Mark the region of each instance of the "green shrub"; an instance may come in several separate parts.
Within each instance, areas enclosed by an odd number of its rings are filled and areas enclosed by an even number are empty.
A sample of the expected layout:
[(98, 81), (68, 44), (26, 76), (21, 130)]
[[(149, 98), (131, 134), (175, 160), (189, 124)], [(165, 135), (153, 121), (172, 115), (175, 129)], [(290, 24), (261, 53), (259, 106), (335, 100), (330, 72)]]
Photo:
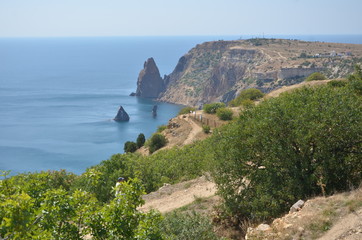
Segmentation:
[(355, 65), (355, 72), (348, 77), (349, 83), (350, 86), (352, 90), (356, 93), (360, 95), (362, 95), (362, 70), (360, 65)]
[(226, 121), (228, 120), (232, 120), (233, 115), (233, 111), (231, 109), (227, 108), (221, 108), (217, 109), (216, 113), (219, 119), (222, 120)]
[(149, 149), (150, 153), (152, 153), (165, 146), (167, 142), (167, 141), (164, 135), (157, 133), (154, 133), (150, 139), (149, 144)]
[(314, 72), (316, 73), (313, 73), (307, 77), (305, 81), (309, 81), (320, 80), (326, 80), (327, 78), (323, 74), (319, 72)]
[(136, 143), (138, 148), (142, 148), (140, 147), (144, 146), (145, 142), (145, 135), (142, 133), (140, 133), (137, 138)]
[(261, 98), (265, 95), (259, 89), (251, 88), (241, 91), (240, 93), (236, 98), (228, 103), (228, 105), (234, 107), (239, 106), (246, 100), (256, 100)]
[[(39, 174), (24, 174), (6, 179), (1, 181), (0, 196), (0, 239), (84, 239), (90, 235), (95, 239), (164, 239), (160, 229), (161, 219), (160, 214), (152, 211), (148, 213), (143, 213), (136, 209), (144, 203), (142, 196), (144, 192), (141, 182), (137, 179), (129, 179), (129, 181), (122, 183), (119, 187), (123, 194), (119, 195), (108, 203), (103, 204), (95, 199), (94, 195), (83, 190), (77, 189), (73, 191), (69, 191), (61, 187), (52, 187), (49, 183), (49, 179), (43, 177), (48, 174), (43, 172)], [(25, 177), (33, 184), (30, 185), (18, 180)], [(44, 190), (38, 191), (40, 187), (47, 186)], [(89, 177), (96, 179), (98, 174)], [(4, 175), (0, 171), (0, 176)]]
[(131, 153), (135, 152), (138, 148), (136, 143), (131, 141), (127, 141), (126, 143), (125, 141), (124, 148), (124, 152), (127, 153)]
[(206, 125), (202, 125), (202, 128), (204, 133), (209, 134), (210, 132), (210, 126)]
[(241, 106), (246, 109), (250, 108), (254, 106), (255, 106), (255, 102), (249, 99), (244, 99), (246, 100), (242, 100), (240, 104), (240, 106)]
[(332, 87), (344, 87), (348, 84), (347, 83), (346, 81), (337, 80), (333, 80), (327, 83), (327, 84)]
[(203, 110), (207, 113), (211, 114), (215, 114), (217, 109), (224, 107), (225, 107), (225, 104), (220, 102), (218, 103), (205, 104), (203, 107)]
[(157, 132), (160, 133), (166, 129), (167, 129), (167, 125), (160, 125), (159, 127), (158, 125)]
[(213, 227), (211, 221), (207, 217), (200, 214), (194, 212), (190, 213), (185, 213), (173, 212), (166, 215), (163, 221), (161, 226), (162, 232), (172, 240), (187, 240), (187, 239), (191, 240), (195, 239), (204, 240), (214, 240), (221, 239), (213, 232)]
[(349, 86), (337, 88), (326, 86), (315, 88), (304, 88), (291, 93), (284, 94), (277, 98), (264, 101), (257, 106), (242, 112), (238, 121), (224, 126), (209, 139), (213, 142), (214, 164), (213, 178), (218, 186), (218, 191), (223, 198), (225, 211), (241, 221), (245, 219), (256, 220), (267, 220), (286, 212), (291, 205), (299, 199), (305, 199), (311, 196), (326, 193), (327, 195), (335, 192), (344, 191), (352, 187), (358, 187), (362, 180), (362, 164), (360, 154), (362, 150), (361, 140), (362, 132), (362, 97), (354, 93)]
[(185, 107), (181, 109), (178, 114), (179, 115), (187, 114), (191, 112), (197, 110), (193, 107)]

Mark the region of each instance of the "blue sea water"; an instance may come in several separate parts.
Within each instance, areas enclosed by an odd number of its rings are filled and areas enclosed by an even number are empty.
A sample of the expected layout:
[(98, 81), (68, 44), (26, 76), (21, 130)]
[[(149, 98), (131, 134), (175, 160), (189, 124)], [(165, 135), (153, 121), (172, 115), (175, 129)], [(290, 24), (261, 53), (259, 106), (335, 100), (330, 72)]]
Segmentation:
[[(162, 75), (171, 73), (180, 57), (197, 44), (205, 41), (238, 39), (238, 36), (220, 37), (203, 36), (199, 37), (104, 37), (82, 38), (0, 38), (0, 170), (11, 170), (13, 175), (21, 172), (64, 169), (79, 174), (89, 167), (109, 158), (112, 154), (122, 153), (125, 141), (135, 141), (139, 133), (144, 133), (148, 138), (156, 130), (157, 126), (164, 124), (178, 112), (181, 106), (163, 103), (157, 103), (151, 100), (128, 96), (131, 92), (136, 90), (137, 76), (147, 58), (154, 57)], [(362, 36), (283, 36), (283, 38), (333, 42), (362, 43)], [(116, 122), (111, 119), (116, 115), (119, 105), (123, 106), (130, 116), (130, 122)], [(154, 104), (158, 104), (158, 117), (152, 118), (151, 109)]]

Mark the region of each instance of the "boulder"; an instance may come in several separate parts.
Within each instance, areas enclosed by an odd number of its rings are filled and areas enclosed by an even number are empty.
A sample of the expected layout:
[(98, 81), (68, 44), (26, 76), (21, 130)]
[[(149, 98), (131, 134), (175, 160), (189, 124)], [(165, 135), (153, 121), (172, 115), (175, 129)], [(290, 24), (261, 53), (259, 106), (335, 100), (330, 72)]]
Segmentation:
[(144, 67), (139, 74), (138, 80), (137, 83), (137, 90), (135, 95), (138, 96), (148, 98), (157, 98), (160, 94), (160, 93), (164, 91), (165, 87), (165, 85), (164, 81), (161, 77), (157, 66), (153, 58), (149, 58), (144, 64)]
[(128, 96), (136, 96), (136, 94), (137, 93), (133, 92)]
[(305, 202), (302, 200), (298, 200), (295, 204), (294, 203), (292, 207), (291, 207), (289, 212), (291, 213), (299, 211), (304, 205)]
[(118, 121), (129, 121), (129, 119), (130, 119), (128, 114), (127, 113), (123, 108), (124, 107), (120, 106), (117, 114), (113, 120)]

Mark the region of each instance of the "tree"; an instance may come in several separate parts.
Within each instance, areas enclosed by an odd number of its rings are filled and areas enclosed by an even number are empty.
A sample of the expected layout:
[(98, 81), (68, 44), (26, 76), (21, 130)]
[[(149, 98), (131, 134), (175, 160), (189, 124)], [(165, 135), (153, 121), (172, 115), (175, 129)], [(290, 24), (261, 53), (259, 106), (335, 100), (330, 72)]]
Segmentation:
[(316, 88), (307, 88), (284, 94), (278, 98), (267, 100), (255, 107), (243, 111), (238, 121), (225, 126), (212, 136), (215, 166), (213, 176), (218, 186), (219, 191), (225, 202), (224, 206), (225, 212), (236, 217), (241, 221), (246, 218), (250, 220), (266, 220), (284, 213), (297, 200), (320, 194), (329, 194), (358, 186), (362, 180), (362, 164), (360, 157), (362, 150), (361, 140), (362, 132), (362, 99), (347, 86), (338, 88), (325, 86)]
[(350, 85), (354, 92), (355, 92), (360, 95), (362, 95), (362, 71), (361, 66), (356, 64), (355, 67), (355, 72), (348, 77), (348, 79), (350, 83)]
[(145, 135), (142, 133), (140, 133), (137, 138), (136, 143), (138, 148), (140, 148), (144, 145), (145, 141)]
[(167, 142), (166, 138), (161, 134), (160, 133), (156, 133), (154, 134), (153, 134), (149, 142), (149, 149), (150, 153), (152, 153), (165, 146)]
[(245, 101), (253, 101), (262, 98), (264, 95), (265, 94), (258, 89), (253, 88), (249, 88), (242, 91), (240, 93), (237, 97), (228, 103), (228, 105), (234, 107), (242, 105)]
[(223, 121), (232, 120), (233, 115), (233, 111), (231, 109), (227, 108), (219, 108), (218, 110), (217, 108), (216, 114), (220, 120), (225, 120)]
[(211, 114), (215, 114), (217, 109), (224, 107), (225, 107), (225, 104), (220, 102), (216, 103), (206, 104), (203, 106), (203, 110), (207, 113)]
[(136, 143), (131, 141), (127, 141), (124, 145), (124, 151), (127, 153), (131, 153), (135, 152), (138, 148)]

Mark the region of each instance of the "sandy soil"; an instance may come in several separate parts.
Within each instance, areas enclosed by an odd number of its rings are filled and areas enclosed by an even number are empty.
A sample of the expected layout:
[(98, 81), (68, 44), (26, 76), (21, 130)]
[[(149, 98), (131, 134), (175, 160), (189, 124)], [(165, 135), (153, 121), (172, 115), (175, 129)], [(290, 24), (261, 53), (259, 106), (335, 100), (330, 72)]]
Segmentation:
[(353, 212), (342, 218), (334, 224), (334, 226), (322, 237), (318, 239), (320, 240), (329, 240), (333, 239), (337, 240), (361, 240), (362, 238), (362, 209), (358, 210), (360, 211), (354, 212)]
[(156, 209), (163, 213), (171, 211), (191, 203), (198, 198), (204, 198), (214, 196), (216, 191), (216, 187), (214, 183), (206, 179), (203, 175), (202, 177), (192, 180), (173, 185), (166, 185), (161, 187), (158, 191), (142, 196), (146, 203), (138, 210), (144, 211), (148, 211), (151, 209)]

